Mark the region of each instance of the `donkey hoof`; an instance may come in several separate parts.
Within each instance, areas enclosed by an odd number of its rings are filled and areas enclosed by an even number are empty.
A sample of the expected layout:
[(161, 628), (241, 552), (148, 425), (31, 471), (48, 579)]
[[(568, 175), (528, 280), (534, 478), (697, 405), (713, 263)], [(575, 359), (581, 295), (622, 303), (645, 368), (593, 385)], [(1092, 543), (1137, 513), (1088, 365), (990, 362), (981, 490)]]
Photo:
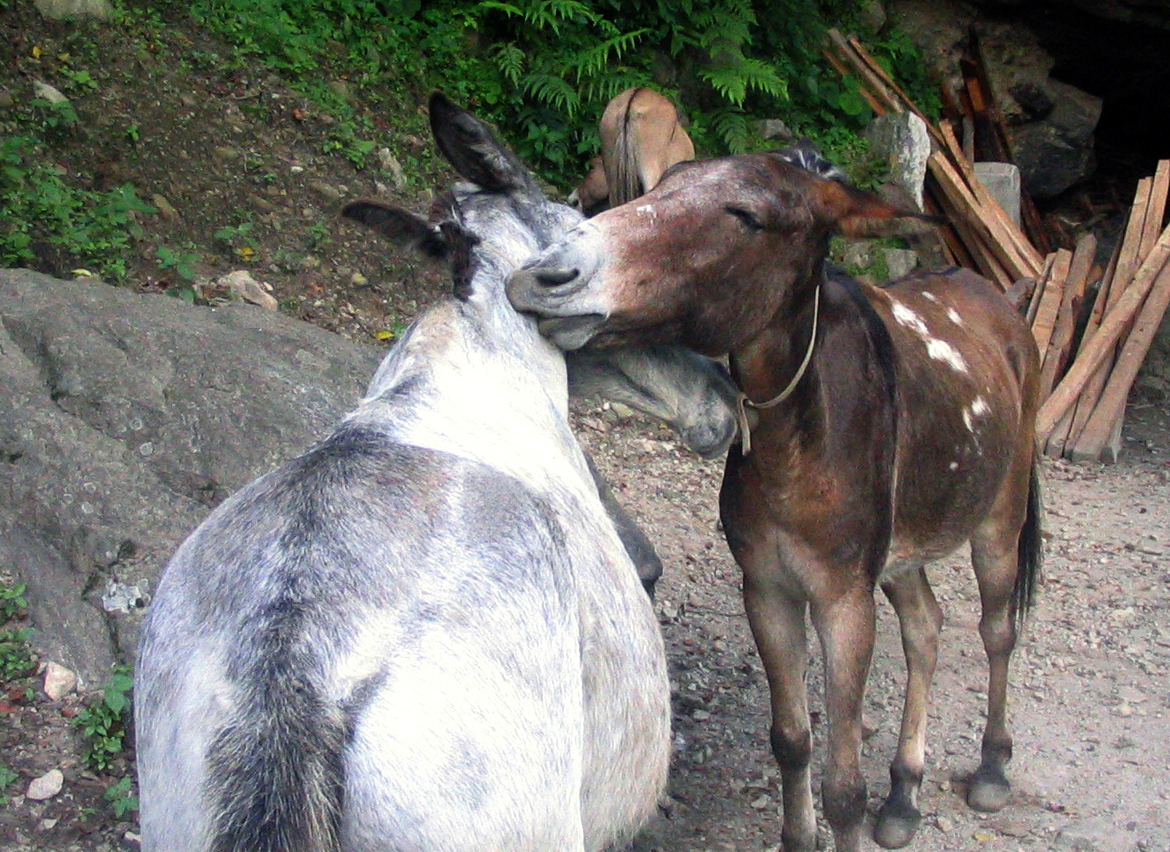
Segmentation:
[(884, 848), (891, 849), (903, 848), (912, 840), (921, 823), (921, 814), (917, 809), (906, 807), (890, 807), (888, 801), (879, 811), (874, 831), (874, 841)]
[(982, 812), (997, 812), (1006, 806), (1010, 799), (1011, 791), (1010, 785), (1002, 773), (981, 767), (971, 778), (967, 798), (967, 803), (972, 809)]

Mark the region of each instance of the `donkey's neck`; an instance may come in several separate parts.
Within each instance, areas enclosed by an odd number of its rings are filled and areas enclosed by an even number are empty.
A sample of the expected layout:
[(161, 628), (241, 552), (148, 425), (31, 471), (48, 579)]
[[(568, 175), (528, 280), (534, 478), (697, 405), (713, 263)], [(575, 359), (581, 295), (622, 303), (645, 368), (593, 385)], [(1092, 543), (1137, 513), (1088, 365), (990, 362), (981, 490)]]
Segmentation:
[(730, 363), (734, 379), (750, 402), (759, 405), (774, 400), (786, 391), (793, 382), (802, 383), (810, 380), (805, 362), (816, 342), (819, 319), (818, 302), (822, 279), (817, 278), (793, 288), (794, 296), (782, 303), (771, 319), (757, 335), (740, 347), (730, 353)]
[(588, 470), (567, 422), (567, 385), (563, 357), (538, 336), (529, 318), (496, 312), (493, 305), (451, 300), (424, 313), (382, 363), (361, 406), (349, 416), (349, 421), (378, 428), (402, 443), (445, 452), (486, 464), (541, 488), (565, 475), (566, 466), (588, 480)]

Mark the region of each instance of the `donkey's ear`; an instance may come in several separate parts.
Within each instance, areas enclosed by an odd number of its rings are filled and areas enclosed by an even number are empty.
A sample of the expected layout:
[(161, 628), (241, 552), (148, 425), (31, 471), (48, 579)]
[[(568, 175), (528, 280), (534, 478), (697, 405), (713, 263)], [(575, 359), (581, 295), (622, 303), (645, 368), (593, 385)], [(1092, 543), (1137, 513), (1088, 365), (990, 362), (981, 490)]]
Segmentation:
[(893, 205), (874, 195), (853, 188), (836, 181), (818, 181), (811, 191), (814, 197), (814, 211), (835, 225), (836, 230), (848, 237), (894, 236), (921, 233), (940, 222), (938, 218), (909, 209)]
[(365, 225), (398, 245), (411, 248), (435, 259), (446, 259), (449, 254), (449, 247), (441, 229), (419, 216), (403, 209), (372, 200), (360, 200), (346, 204), (340, 215)]
[(488, 192), (498, 193), (537, 188), (536, 182), (521, 161), (496, 139), (484, 122), (456, 105), (440, 92), (431, 95), (429, 110), (431, 128), (437, 144), (445, 157), (460, 175)]

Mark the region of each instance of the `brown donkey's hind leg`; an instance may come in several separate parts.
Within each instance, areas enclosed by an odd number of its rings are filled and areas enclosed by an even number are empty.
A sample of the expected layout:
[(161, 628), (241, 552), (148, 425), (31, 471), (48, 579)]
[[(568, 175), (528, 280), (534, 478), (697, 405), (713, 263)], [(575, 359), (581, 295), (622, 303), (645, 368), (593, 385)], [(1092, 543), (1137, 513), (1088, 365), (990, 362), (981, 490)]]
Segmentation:
[(1036, 474), (1029, 460), (1017, 463), (987, 520), (971, 539), (972, 558), (980, 592), (982, 611), (979, 629), (989, 661), (987, 721), (982, 741), (980, 766), (972, 777), (968, 794), (968, 804), (978, 811), (997, 811), (1006, 805), (1010, 797), (1010, 786), (1004, 770), (1012, 754), (1012, 740), (1007, 724), (1006, 711), (1009, 661), (1017, 640), (1017, 628), (1026, 612), (1032, 587), (1039, 576), (1039, 495)]
[(939, 637), (943, 616), (927, 580), (924, 568), (918, 567), (881, 586), (898, 615), (908, 674), (905, 691), (902, 721), (897, 753), (890, 767), (891, 789), (879, 812), (873, 838), (884, 848), (900, 848), (911, 841), (921, 822), (918, 796), (924, 772), (926, 723), (930, 689), (937, 662)]

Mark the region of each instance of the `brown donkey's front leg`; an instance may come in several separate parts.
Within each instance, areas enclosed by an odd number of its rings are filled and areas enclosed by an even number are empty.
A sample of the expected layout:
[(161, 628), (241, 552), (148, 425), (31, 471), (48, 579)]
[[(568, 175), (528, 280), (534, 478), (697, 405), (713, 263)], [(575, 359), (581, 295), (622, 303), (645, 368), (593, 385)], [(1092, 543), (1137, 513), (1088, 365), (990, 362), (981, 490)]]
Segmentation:
[(867, 789), (860, 767), (864, 691), (874, 644), (876, 614), (873, 592), (867, 581), (859, 581), (839, 597), (827, 602), (812, 601), (811, 616), (822, 646), (825, 664), (825, 701), (828, 720), (828, 760), (822, 792), (825, 816), (832, 829), (837, 852), (859, 852), (862, 825), (866, 810)]
[(816, 819), (811, 790), (810, 765), (812, 746), (805, 685), (807, 650), (804, 601), (787, 596), (772, 582), (761, 583), (752, 579), (759, 569), (757, 562), (750, 571), (745, 565), (744, 594), (745, 610), (767, 675), (771, 702), (772, 722), (770, 734), (771, 747), (780, 769), (783, 810), (782, 844), (785, 852), (812, 852), (816, 847)]

